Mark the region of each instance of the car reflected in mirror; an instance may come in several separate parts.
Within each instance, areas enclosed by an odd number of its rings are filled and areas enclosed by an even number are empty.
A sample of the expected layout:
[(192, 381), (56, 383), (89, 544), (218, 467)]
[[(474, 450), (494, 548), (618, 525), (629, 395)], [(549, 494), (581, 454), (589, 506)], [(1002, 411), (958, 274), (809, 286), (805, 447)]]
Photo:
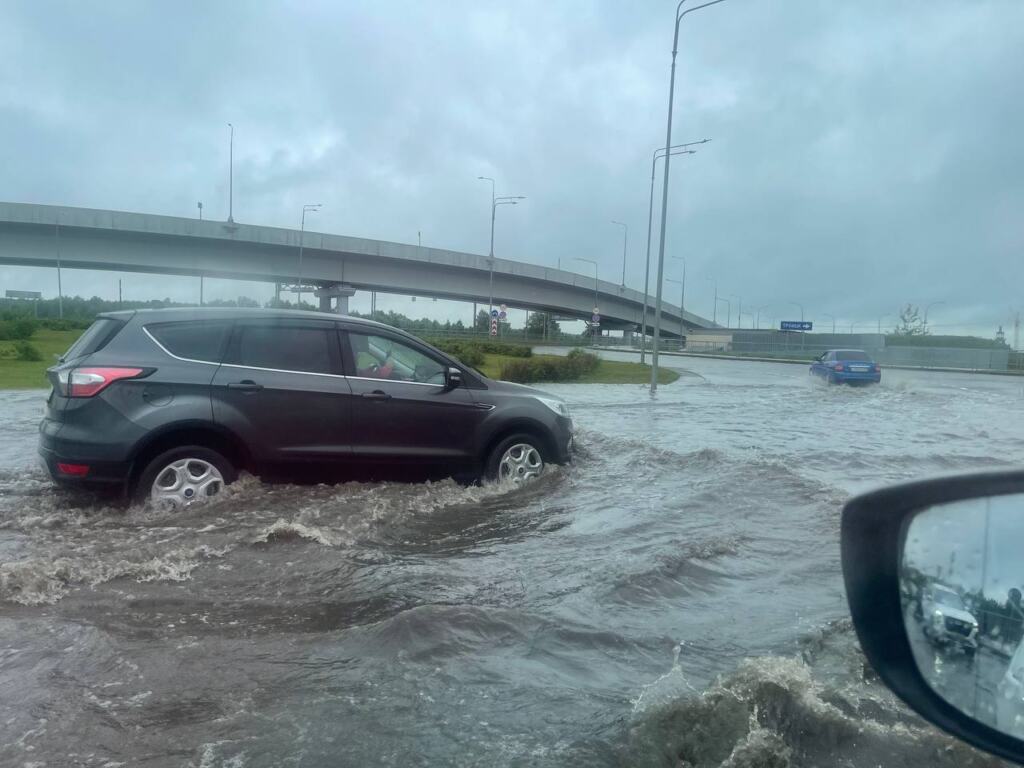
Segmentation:
[(1024, 472), (1012, 472), (959, 476), (912, 483), (876, 491), (852, 499), (844, 509), (842, 523), (842, 560), (850, 609), (863, 651), (884, 682), (918, 713), (945, 730), (981, 748), (1019, 762), (1024, 758), (1024, 612), (1021, 599), (1024, 588)]
[(1022, 634), (1021, 586), (1024, 582), (1024, 561), (1020, 557), (1021, 538), (1024, 533), (1024, 494), (956, 501), (922, 510), (910, 520), (904, 543), (900, 582), (904, 603), (904, 620), (914, 657), (926, 681), (941, 696), (963, 712), (1002, 731), (1024, 737), (1024, 679), (1019, 679), (1024, 656), (1014, 665)]

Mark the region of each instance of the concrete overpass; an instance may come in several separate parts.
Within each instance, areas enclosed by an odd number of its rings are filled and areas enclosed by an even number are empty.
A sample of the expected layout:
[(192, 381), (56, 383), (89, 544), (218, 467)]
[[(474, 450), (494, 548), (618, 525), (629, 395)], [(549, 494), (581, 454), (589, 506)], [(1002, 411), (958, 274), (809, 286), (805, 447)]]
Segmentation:
[[(0, 264), (73, 268), (212, 277), (278, 283), (299, 282), (299, 230), (147, 214), (18, 203), (0, 203)], [(306, 231), (303, 238), (301, 278), (304, 285), (318, 286), (322, 309), (330, 309), (330, 297), (337, 297), (337, 311), (347, 311), (347, 297), (357, 290), (471, 301), (487, 305), (491, 275), (488, 256), (405, 244)], [(593, 278), (570, 272), (498, 258), (493, 263), (493, 293), (495, 305), (552, 312), (563, 317), (589, 319), (595, 298)], [(598, 285), (598, 302), (604, 329), (640, 330), (643, 293), (601, 280)], [(684, 329), (715, 327), (712, 322), (688, 312), (681, 319), (679, 307), (663, 303), (663, 334), (676, 337)], [(647, 331), (653, 331), (653, 308), (648, 308)]]

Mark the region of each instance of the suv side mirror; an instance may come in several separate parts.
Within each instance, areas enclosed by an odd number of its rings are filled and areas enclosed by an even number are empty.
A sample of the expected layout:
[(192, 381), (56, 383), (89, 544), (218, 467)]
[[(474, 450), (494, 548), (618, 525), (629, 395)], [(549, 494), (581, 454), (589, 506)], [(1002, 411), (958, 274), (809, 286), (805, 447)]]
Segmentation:
[(842, 566), (851, 614), (862, 649), (882, 680), (917, 713), (947, 732), (979, 748), (1013, 761), (1024, 762), (1024, 604), (1024, 559), (1019, 555), (1024, 533), (1024, 470), (956, 476), (901, 485), (864, 494), (849, 501), (842, 512)]
[(462, 380), (461, 369), (451, 366), (446, 369), (445, 376), (445, 388), (449, 390), (454, 389), (462, 385)]

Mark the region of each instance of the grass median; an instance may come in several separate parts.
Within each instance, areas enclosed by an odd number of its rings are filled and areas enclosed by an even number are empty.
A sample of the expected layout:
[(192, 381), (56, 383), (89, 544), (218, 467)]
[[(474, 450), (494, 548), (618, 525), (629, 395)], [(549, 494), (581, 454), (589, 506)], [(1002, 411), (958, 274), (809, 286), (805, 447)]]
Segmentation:
[(39, 351), (41, 359), (37, 361), (21, 360), (13, 358), (15, 341), (0, 341), (0, 389), (41, 389), (49, 386), (45, 373), (46, 369), (54, 364), (59, 356), (65, 353), (83, 331), (79, 330), (60, 331), (41, 329), (35, 332), (28, 341)]
[[(579, 378), (567, 383), (645, 384), (650, 382), (651, 368), (647, 365), (629, 362), (612, 361), (601, 359), (595, 370), (585, 373)], [(514, 357), (492, 354), (485, 354), (483, 364), (477, 367), (487, 376), (496, 379), (500, 378), (502, 368), (505, 364), (520, 359)], [(670, 384), (680, 377), (677, 372), (664, 368), (659, 368), (658, 384)], [(549, 359), (558, 360), (560, 356), (535, 355), (531, 359), (538, 360)]]

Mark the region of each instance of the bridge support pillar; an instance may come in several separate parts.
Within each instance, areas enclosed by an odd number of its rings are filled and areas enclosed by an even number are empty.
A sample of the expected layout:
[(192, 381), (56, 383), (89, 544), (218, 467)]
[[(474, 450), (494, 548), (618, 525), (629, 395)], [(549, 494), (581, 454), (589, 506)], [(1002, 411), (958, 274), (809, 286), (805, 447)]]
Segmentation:
[(326, 312), (331, 312), (331, 299), (337, 299), (334, 311), (339, 314), (348, 314), (349, 310), (349, 298), (354, 295), (355, 289), (349, 285), (337, 283), (325, 285), (319, 288), (315, 291), (315, 295), (320, 299), (320, 310)]

